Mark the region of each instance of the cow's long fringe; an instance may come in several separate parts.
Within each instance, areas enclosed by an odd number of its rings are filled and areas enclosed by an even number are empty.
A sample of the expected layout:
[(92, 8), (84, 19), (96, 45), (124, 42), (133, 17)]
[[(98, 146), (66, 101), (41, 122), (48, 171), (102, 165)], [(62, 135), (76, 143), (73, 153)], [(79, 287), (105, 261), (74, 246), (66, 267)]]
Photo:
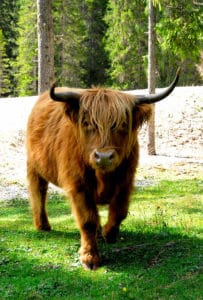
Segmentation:
[[(128, 126), (128, 145), (126, 145), (126, 149), (130, 149), (131, 145), (129, 144), (131, 140), (132, 130), (132, 112), (133, 102), (132, 98), (128, 95), (118, 91), (108, 89), (100, 88), (94, 88), (96, 89), (87, 90), (83, 95), (81, 101), (81, 109), (80, 113), (81, 119), (84, 114), (88, 113), (90, 123), (93, 127), (97, 127), (101, 140), (101, 144), (105, 144), (105, 143), (110, 135), (110, 130), (115, 130), (121, 126), (125, 122)], [(80, 124), (82, 121), (80, 119)]]

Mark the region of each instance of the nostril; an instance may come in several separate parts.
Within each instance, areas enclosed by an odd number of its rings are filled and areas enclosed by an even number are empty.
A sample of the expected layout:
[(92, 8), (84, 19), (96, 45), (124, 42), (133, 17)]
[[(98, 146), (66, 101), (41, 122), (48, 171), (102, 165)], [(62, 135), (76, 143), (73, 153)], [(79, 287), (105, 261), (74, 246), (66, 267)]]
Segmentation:
[(101, 153), (97, 151), (96, 150), (94, 154), (96, 161), (99, 161), (101, 158)]
[(114, 158), (115, 154), (113, 150), (111, 151), (109, 151), (108, 155), (108, 159), (112, 161)]

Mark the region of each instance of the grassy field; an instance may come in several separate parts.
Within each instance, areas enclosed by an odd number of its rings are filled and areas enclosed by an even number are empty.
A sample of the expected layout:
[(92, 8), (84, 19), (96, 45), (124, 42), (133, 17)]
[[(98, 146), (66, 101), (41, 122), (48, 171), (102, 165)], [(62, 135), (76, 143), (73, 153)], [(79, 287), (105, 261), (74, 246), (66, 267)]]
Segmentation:
[[(78, 259), (78, 251), (80, 243), (80, 236), (70, 209), (69, 203), (59, 194), (51, 194), (48, 204), (49, 215), (53, 230), (49, 233), (36, 232), (32, 223), (31, 212), (28, 204), (25, 200), (17, 199), (0, 203), (0, 299), (81, 299), (85, 300), (96, 299), (145, 299), (203, 299), (203, 243), (202, 226), (203, 216), (202, 212), (203, 200), (202, 181), (196, 178), (190, 180), (186, 179), (169, 181), (162, 180), (152, 186), (137, 188), (133, 195), (129, 215), (122, 225), (119, 240), (115, 245), (107, 245), (103, 241), (99, 241), (99, 247), (102, 258), (102, 265), (96, 272), (83, 270)], [(100, 213), (103, 224), (107, 216), (107, 209), (101, 208)]]

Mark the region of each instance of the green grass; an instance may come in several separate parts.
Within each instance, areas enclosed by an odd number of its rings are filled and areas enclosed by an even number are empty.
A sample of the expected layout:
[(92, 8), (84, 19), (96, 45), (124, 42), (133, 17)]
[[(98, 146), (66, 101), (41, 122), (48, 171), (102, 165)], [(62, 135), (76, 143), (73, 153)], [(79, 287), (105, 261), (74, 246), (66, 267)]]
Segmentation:
[[(146, 188), (138, 188), (132, 195), (132, 201), (128, 218), (122, 223), (119, 241), (113, 245), (108, 245), (100, 241), (99, 247), (103, 262), (101, 267), (96, 272), (83, 270), (78, 259), (78, 251), (80, 244), (80, 236), (71, 212), (69, 204), (63, 197), (57, 194), (51, 194), (48, 204), (49, 215), (53, 230), (49, 233), (36, 232), (32, 223), (31, 212), (27, 202), (20, 199), (0, 203), (0, 299), (85, 299), (178, 299), (203, 299), (203, 263), (202, 219), (203, 195), (202, 188), (203, 182), (197, 179), (192, 180), (162, 181), (156, 185)], [(103, 224), (107, 216), (107, 210), (102, 208), (100, 212)]]

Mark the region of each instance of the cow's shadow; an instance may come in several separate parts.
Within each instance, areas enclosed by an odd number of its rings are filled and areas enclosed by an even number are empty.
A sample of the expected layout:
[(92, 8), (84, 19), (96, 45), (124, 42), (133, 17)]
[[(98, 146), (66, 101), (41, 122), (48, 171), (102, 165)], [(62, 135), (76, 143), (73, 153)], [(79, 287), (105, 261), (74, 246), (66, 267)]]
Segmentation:
[(111, 245), (107, 244), (102, 241), (99, 242), (99, 248), (102, 261), (102, 266), (107, 267), (112, 270), (117, 270), (131, 267), (132, 268), (146, 269), (154, 267), (162, 264), (178, 255), (182, 258), (188, 259), (196, 246), (196, 248), (200, 247), (200, 240), (196, 238), (191, 238), (177, 234), (168, 233), (164, 232), (156, 233), (139, 233), (123, 231), (120, 236), (117, 243)]

